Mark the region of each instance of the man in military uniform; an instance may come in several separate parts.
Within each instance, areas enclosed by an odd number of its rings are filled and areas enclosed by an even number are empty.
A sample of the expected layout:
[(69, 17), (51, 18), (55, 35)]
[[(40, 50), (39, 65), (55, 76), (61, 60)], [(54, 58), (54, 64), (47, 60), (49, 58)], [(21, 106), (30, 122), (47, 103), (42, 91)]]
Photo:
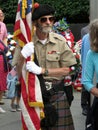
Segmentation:
[(68, 46), (64, 37), (60, 35), (55, 33), (52, 31), (52, 27), (54, 23), (54, 17), (55, 11), (51, 6), (44, 4), (38, 4), (35, 8), (32, 14), (32, 20), (34, 25), (36, 29), (33, 38), (33, 42), (27, 43), (23, 48), (21, 51), (22, 56), (26, 59), (28, 57), (32, 55), (32, 53), (36, 53), (36, 56), (39, 63), (39, 65), (38, 65), (33, 61), (28, 61), (26, 64), (26, 70), (37, 75), (38, 75), (42, 74), (44, 78), (46, 86), (47, 91), (50, 93), (51, 97), (50, 96), (50, 101), (55, 107), (58, 114), (58, 118), (56, 123), (51, 126), (46, 127), (46, 129), (43, 125), (42, 128), (44, 130), (55, 130), (60, 129), (65, 130), (74, 130), (73, 120), (72, 117), (66, 95), (64, 92), (63, 88), (64, 86), (64, 81), (63, 83), (64, 76), (69, 75), (70, 71), (70, 67), (76, 64), (76, 60), (72, 52)]

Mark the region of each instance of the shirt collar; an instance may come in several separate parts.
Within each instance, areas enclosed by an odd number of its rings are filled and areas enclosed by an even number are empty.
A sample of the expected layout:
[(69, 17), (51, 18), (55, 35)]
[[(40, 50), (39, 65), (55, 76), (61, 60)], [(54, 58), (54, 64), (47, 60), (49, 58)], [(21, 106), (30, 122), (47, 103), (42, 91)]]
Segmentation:
[[(51, 42), (49, 43), (55, 44), (56, 42), (56, 40), (52, 32), (50, 34), (49, 32), (48, 42)], [(39, 40), (35, 32), (34, 37), (34, 43), (37, 43)]]

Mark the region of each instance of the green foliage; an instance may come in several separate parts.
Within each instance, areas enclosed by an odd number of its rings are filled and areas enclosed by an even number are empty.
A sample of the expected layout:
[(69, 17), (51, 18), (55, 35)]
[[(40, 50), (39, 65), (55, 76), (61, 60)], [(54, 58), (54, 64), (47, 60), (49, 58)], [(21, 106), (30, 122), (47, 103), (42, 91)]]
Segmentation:
[[(17, 8), (17, 4), (18, 2), (17, 1), (19, 0), (7, 0), (9, 1), (5, 0), (2, 0), (0, 3), (0, 7), (2, 8), (4, 13), (5, 13), (5, 21), (6, 25), (8, 23), (14, 23), (15, 22), (16, 12)], [(1, 3), (2, 3), (2, 4), (1, 5)]]
[(89, 14), (89, 10), (90, 6), (89, 7), (90, 3), (89, 5), (89, 0), (50, 0), (46, 1), (42, 0), (36, 0), (37, 2), (42, 3), (46, 3), (52, 5), (56, 10), (56, 20), (59, 21), (57, 20), (64, 18), (62, 17), (66, 17), (68, 22), (71, 23), (82, 23), (87, 22), (88, 24), (89, 20), (89, 16), (88, 18)]
[[(49, 4), (53, 6), (55, 8), (56, 12), (56, 18), (57, 22), (58, 20), (64, 18), (62, 17), (66, 17), (68, 22), (71, 23), (81, 23), (88, 22), (89, 8), (89, 0), (35, 0), (34, 2)], [(0, 0), (0, 6), (3, 10), (4, 12), (6, 17), (5, 18), (5, 23), (13, 23), (15, 22), (16, 12), (17, 8), (18, 0)]]
[(89, 9), (90, 11), (89, 7), (90, 8), (89, 4), (90, 6), (89, 0), (67, 0), (66, 5), (66, 13), (67, 11), (66, 16), (68, 20), (69, 18), (69, 21), (72, 21), (76, 23), (79, 22), (80, 23), (84, 22), (88, 22), (89, 20)]

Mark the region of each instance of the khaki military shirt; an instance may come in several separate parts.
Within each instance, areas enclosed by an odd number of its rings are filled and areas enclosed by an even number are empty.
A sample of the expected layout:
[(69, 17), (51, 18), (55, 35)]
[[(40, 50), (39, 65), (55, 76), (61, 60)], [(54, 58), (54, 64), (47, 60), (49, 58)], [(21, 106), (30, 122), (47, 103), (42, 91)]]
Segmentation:
[[(76, 60), (71, 50), (68, 46), (64, 37), (58, 34), (51, 32), (49, 35), (49, 37), (46, 42), (47, 43), (43, 45), (39, 40), (35, 34), (34, 39), (34, 44), (36, 52), (37, 58), (39, 62), (39, 65), (44, 68), (53, 68), (68, 67), (73, 65), (76, 64)], [(57, 77), (46, 77), (44, 78), (49, 78), (58, 79)], [(63, 77), (59, 77), (60, 80)]]
[[(49, 35), (49, 37), (46, 42), (46, 44), (42, 44), (39, 40), (35, 34), (33, 38), (36, 54), (37, 58), (40, 66), (44, 68), (53, 68), (68, 67), (73, 65), (76, 64), (76, 60), (71, 50), (68, 46), (64, 37), (55, 33), (51, 32)], [(13, 63), (14, 65), (17, 64), (17, 63), (19, 59), (20, 52), (20, 48), (18, 47), (17, 46), (15, 53), (14, 60), (13, 58)], [(48, 76), (43, 78), (47, 79), (51, 79), (50, 80), (54, 79), (58, 79), (59, 80), (63, 78), (64, 77), (50, 77)]]

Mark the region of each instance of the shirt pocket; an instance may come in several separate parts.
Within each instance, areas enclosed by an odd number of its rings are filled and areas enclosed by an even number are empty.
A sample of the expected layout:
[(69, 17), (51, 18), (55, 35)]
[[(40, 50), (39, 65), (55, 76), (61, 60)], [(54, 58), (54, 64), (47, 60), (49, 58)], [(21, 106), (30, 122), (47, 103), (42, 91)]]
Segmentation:
[(58, 54), (48, 54), (46, 57), (46, 67), (49, 68), (59, 68), (60, 66), (60, 55)]

